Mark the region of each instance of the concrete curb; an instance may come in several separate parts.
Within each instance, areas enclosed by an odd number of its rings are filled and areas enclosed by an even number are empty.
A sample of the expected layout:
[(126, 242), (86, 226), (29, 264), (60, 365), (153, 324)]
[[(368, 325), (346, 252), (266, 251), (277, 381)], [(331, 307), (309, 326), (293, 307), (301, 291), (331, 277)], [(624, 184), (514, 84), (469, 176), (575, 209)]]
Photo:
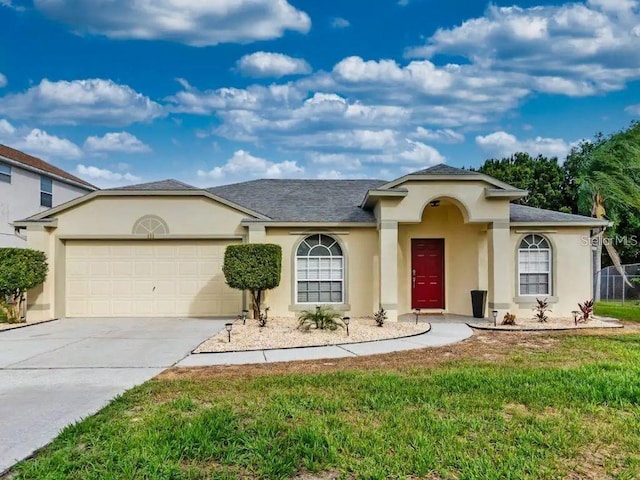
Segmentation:
[(329, 347), (333, 346), (340, 347), (344, 347), (356, 344), (363, 344), (393, 340), (400, 340), (423, 335), (430, 332), (432, 327), (429, 322), (425, 331), (410, 335), (377, 340), (370, 340), (359, 342), (350, 342), (335, 344), (324, 344), (287, 347), (277, 347), (265, 349), (234, 350), (215, 352), (195, 352), (200, 346), (208, 341), (207, 339), (199, 345), (193, 350), (191, 351), (191, 355), (204, 355), (222, 353), (234, 353), (257, 352), (265, 352), (277, 350), (291, 350), (308, 348)]
[(473, 330), (467, 325), (463, 323), (440, 323), (431, 325), (427, 332), (399, 338), (335, 345), (307, 347), (295, 347), (276, 349), (229, 352), (201, 353), (189, 355), (175, 365), (177, 367), (198, 367), (286, 362), (308, 360), (329, 359), (364, 356), (443, 346), (460, 342), (473, 336)]

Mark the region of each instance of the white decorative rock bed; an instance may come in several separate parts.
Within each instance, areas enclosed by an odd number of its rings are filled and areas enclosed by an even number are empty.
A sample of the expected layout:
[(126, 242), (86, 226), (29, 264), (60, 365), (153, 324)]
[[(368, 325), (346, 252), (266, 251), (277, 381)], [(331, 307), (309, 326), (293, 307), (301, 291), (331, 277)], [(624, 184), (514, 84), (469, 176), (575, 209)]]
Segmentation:
[(374, 319), (369, 317), (350, 319), (349, 336), (347, 336), (346, 328), (339, 328), (334, 331), (312, 329), (308, 331), (299, 330), (297, 320), (292, 318), (281, 318), (275, 317), (269, 319), (266, 327), (260, 328), (256, 320), (247, 319), (244, 326), (241, 320), (234, 321), (231, 333), (231, 342), (228, 341), (228, 333), (224, 329), (198, 346), (192, 353), (203, 353), (258, 350), (281, 348), (287, 348), (344, 344), (398, 338), (421, 334), (430, 331), (430, 324), (422, 322), (417, 324), (413, 323), (387, 322), (383, 327), (376, 326)]
[(596, 316), (585, 322), (578, 322), (576, 326), (573, 318), (549, 318), (547, 322), (542, 323), (533, 318), (516, 318), (516, 325), (501, 325), (501, 319), (498, 319), (497, 327), (490, 323), (469, 323), (470, 327), (478, 329), (487, 330), (522, 331), (568, 330), (579, 329), (608, 328), (622, 328), (623, 325), (612, 319), (601, 319)]

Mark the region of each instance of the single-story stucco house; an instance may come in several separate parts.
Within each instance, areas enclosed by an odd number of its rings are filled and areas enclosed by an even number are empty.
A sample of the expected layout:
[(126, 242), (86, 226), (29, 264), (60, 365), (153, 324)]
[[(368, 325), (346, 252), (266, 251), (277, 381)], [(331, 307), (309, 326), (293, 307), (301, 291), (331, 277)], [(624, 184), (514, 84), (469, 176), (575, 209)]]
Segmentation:
[(538, 209), (510, 203), (528, 193), (480, 173), (439, 165), (391, 181), (361, 180), (258, 180), (201, 190), (172, 179), (116, 189), (96, 191), (14, 224), (16, 228), (26, 230), (28, 247), (46, 252), (51, 270), (45, 285), (29, 293), (28, 319), (72, 317), (235, 316), (246, 306), (246, 296), (226, 286), (222, 269), (225, 246), (238, 243), (276, 243), (284, 249), (281, 286), (267, 293), (266, 302), (272, 316), (295, 316), (298, 311), (327, 303), (354, 316), (369, 316), (381, 306), (388, 312), (390, 322), (415, 308), (471, 316), (470, 290), (488, 290), (487, 308), (529, 317), (536, 298), (548, 298), (554, 315), (570, 316), (577, 303), (591, 298), (592, 270), (590, 234), (608, 223), (592, 218)]

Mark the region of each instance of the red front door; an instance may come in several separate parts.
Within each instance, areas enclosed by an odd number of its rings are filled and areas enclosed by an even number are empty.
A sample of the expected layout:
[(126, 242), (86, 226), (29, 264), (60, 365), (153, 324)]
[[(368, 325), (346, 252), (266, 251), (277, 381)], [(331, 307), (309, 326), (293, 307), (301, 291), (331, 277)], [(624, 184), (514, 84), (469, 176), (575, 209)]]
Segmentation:
[(441, 309), (445, 309), (444, 264), (444, 239), (412, 239), (412, 265), (411, 276), (412, 298), (412, 308)]

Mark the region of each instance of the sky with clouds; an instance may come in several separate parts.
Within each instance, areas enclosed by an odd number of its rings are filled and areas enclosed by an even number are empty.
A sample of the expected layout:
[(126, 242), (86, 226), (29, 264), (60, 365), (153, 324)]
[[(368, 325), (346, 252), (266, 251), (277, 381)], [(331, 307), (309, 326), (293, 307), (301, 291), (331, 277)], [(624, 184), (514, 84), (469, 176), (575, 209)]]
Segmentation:
[(589, 0), (574, 2), (523, 0), (485, 2), (464, 0), (322, 0), (144, 0), (0, 0), (0, 142), (43, 158), (98, 185), (106, 187), (172, 177), (202, 187), (260, 178), (391, 178), (441, 162), (456, 166), (478, 166), (486, 159), (520, 151), (563, 158), (572, 145), (599, 132), (612, 133), (640, 118), (640, 0)]

